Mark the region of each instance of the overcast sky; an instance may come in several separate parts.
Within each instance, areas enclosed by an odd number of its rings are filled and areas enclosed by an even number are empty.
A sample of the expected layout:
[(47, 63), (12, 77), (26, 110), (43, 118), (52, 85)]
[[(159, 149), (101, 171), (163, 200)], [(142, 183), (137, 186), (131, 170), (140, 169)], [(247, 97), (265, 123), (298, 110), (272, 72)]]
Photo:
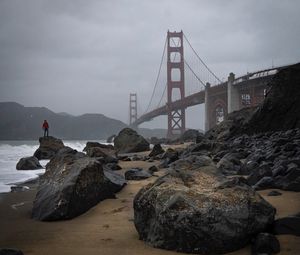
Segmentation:
[[(300, 61), (300, 0), (255, 0), (251, 1), (241, 0), (151, 0), (31, 0), (0, 0), (0, 101), (14, 101), (27, 106), (44, 106), (56, 112), (66, 112), (76, 115), (87, 113), (99, 113), (128, 122), (128, 110), (129, 92), (138, 93), (139, 112), (145, 110), (153, 89), (166, 36), (167, 30), (183, 30), (198, 53), (210, 68), (222, 79), (226, 79), (230, 71), (239, 75), (275, 65), (283, 65)], [(197, 128), (203, 128), (202, 112), (204, 107), (198, 106), (188, 109), (187, 126)], [(148, 126), (166, 127), (166, 118), (159, 118)]]

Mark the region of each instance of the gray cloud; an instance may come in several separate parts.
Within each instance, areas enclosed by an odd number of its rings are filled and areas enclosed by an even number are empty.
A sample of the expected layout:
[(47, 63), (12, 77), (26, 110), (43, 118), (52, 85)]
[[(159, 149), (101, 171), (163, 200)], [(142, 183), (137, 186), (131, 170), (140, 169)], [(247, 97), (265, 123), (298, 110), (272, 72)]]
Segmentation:
[[(81, 114), (87, 112), (98, 112), (128, 122), (128, 97), (130, 92), (137, 92), (140, 107), (145, 110), (152, 92), (167, 30), (183, 30), (198, 53), (218, 76), (226, 79), (230, 71), (240, 75), (246, 72), (268, 67), (272, 64), (281, 65), (299, 61), (300, 57), (299, 45), (300, 37), (299, 16), (300, 2), (295, 0), (279, 1), (281, 0), (249, 1), (231, 0), (227, 1), (191, 0), (157, 0), (153, 1), (133, 0), (88, 0), (39, 0), (1, 0), (0, 5), (0, 101), (16, 101), (27, 106), (45, 106), (57, 112), (64, 111), (74, 114)], [(204, 107), (198, 106), (188, 110), (188, 125), (194, 127), (203, 127), (202, 115)], [(164, 117), (158, 119), (147, 126), (167, 126)], [(166, 73), (163, 73), (159, 91), (163, 91)], [(188, 59), (197, 69), (197, 60), (190, 58)], [(188, 90), (197, 90), (199, 85), (195, 83)], [(187, 46), (185, 56), (191, 56)]]

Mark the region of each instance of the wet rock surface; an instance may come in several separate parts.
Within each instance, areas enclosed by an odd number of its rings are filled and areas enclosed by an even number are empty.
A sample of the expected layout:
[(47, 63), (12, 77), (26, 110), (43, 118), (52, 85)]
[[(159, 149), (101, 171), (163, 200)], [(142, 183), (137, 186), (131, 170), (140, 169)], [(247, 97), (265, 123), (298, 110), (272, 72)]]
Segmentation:
[(34, 156), (29, 157), (21, 158), (18, 162), (16, 166), (16, 169), (19, 170), (32, 170), (41, 169), (43, 168), (40, 164), (38, 159)]
[(223, 253), (232, 251), (240, 248), (247, 244), (254, 236), (263, 231), (274, 221), (275, 209), (240, 178), (229, 180), (218, 170), (211, 159), (207, 156), (198, 156), (192, 155), (187, 159), (182, 159), (172, 163), (172, 168), (167, 174), (141, 189), (134, 199), (134, 223), (141, 239), (155, 247), (191, 253)]
[(300, 213), (297, 213), (299, 214), (289, 216), (275, 220), (273, 226), (273, 232), (276, 234), (284, 234), (300, 236)]
[(40, 145), (38, 149), (34, 152), (34, 156), (39, 160), (46, 159), (50, 159), (55, 156), (55, 155), (58, 151), (64, 147), (63, 141), (59, 139), (51, 136), (47, 137), (40, 137), (39, 140)]
[(270, 255), (275, 254), (280, 252), (280, 244), (278, 240), (274, 235), (267, 233), (259, 233), (255, 238), (252, 244), (251, 250), (252, 254), (251, 252), (252, 255), (269, 254)]
[(115, 137), (114, 142), (115, 149), (120, 153), (129, 153), (138, 152), (149, 151), (150, 149), (150, 145), (147, 140), (140, 135), (135, 131), (129, 128), (124, 128), (126, 129), (121, 130), (119, 134)]
[(57, 153), (47, 165), (45, 174), (40, 179), (40, 183), (36, 197), (33, 205), (32, 214), (32, 219), (47, 221), (71, 219), (83, 213), (102, 200), (115, 197), (115, 192), (119, 191), (125, 184), (124, 177), (109, 171), (103, 171), (102, 165), (97, 159), (88, 157), (84, 154), (70, 148), (66, 147), (57, 152)]
[(146, 171), (141, 168), (134, 168), (127, 170), (125, 173), (125, 179), (128, 180), (141, 180), (146, 179), (152, 176), (152, 174), (150, 172)]

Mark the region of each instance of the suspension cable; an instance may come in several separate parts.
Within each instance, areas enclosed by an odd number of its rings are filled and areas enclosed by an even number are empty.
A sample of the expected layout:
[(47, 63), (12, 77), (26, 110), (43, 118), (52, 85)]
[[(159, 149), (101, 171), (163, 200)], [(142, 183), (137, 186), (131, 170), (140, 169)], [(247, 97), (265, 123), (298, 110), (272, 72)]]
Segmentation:
[(158, 82), (161, 71), (163, 61), (166, 49), (167, 41), (167, 37), (166, 37), (164, 45), (163, 53), (161, 59), (159, 67), (159, 69), (155, 83), (155, 85), (152, 93), (151, 98), (147, 107), (144, 113), (145, 115), (146, 111), (147, 113), (149, 109), (153, 99), (155, 92)]
[(191, 48), (197, 57), (201, 62), (214, 77), (221, 83), (223, 82), (210, 70), (210, 69), (200, 57), (194, 49), (191, 44), (183, 32), (183, 35), (185, 39), (188, 43)]

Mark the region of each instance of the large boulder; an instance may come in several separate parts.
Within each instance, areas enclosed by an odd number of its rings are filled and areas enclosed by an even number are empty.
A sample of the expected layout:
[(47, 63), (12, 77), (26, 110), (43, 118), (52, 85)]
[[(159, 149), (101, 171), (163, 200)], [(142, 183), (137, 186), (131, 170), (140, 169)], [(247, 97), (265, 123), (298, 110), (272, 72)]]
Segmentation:
[(36, 157), (32, 156), (30, 157), (25, 157), (20, 159), (16, 166), (16, 169), (19, 170), (32, 170), (41, 169), (43, 168), (40, 164), (38, 159)]
[(250, 187), (245, 182), (243, 178), (229, 179), (225, 178), (208, 158), (192, 156), (189, 160), (179, 160), (174, 163), (173, 168), (169, 173), (141, 189), (135, 197), (134, 202), (134, 222), (140, 238), (152, 246), (181, 252), (194, 253), (225, 253), (239, 249), (244, 246), (255, 236), (266, 229), (274, 220), (275, 209)]
[(83, 151), (88, 151), (89, 148), (97, 147), (107, 149), (114, 150), (114, 146), (110, 144), (102, 144), (98, 142), (87, 142), (85, 148), (84, 147)]
[(40, 137), (39, 140), (40, 145), (38, 149), (34, 152), (34, 156), (39, 160), (46, 159), (51, 159), (60, 149), (64, 147), (62, 140), (56, 138), (51, 136), (47, 137)]
[(145, 138), (140, 135), (135, 131), (129, 128), (124, 128), (126, 129), (121, 130), (119, 134), (115, 137), (114, 141), (115, 149), (120, 153), (131, 153), (136, 152), (149, 151), (150, 149), (150, 145)]
[(112, 172), (104, 173), (102, 165), (97, 159), (88, 157), (84, 154), (70, 148), (63, 148), (53, 157), (47, 165), (45, 174), (40, 179), (40, 183), (36, 197), (33, 205), (32, 218), (39, 220), (48, 221), (70, 219), (83, 213), (102, 200), (115, 197), (115, 193), (125, 185), (125, 181), (123, 177)]

